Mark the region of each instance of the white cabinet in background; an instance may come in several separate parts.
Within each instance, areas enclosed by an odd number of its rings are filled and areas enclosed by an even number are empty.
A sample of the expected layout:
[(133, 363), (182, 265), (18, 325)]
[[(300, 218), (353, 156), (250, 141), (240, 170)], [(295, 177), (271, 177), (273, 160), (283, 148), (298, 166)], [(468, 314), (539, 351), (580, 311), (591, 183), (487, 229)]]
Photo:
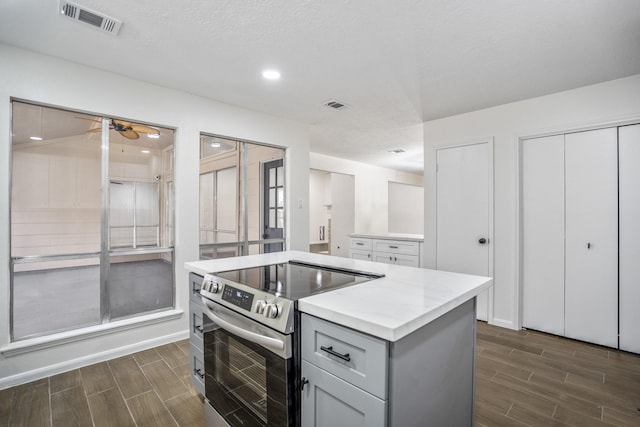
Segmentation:
[(350, 237), (350, 258), (371, 261), (372, 259), (372, 240), (368, 238), (358, 238)]
[(421, 249), (420, 242), (412, 239), (404, 240), (400, 238), (388, 239), (386, 238), (350, 237), (350, 258), (367, 260), (384, 263), (416, 267), (420, 267), (421, 263), (420, 257)]
[(619, 339), (620, 349), (640, 353), (640, 333), (638, 329), (640, 325), (640, 192), (638, 188), (640, 184), (640, 125), (619, 127), (619, 222), (619, 258), (620, 278), (619, 329)]

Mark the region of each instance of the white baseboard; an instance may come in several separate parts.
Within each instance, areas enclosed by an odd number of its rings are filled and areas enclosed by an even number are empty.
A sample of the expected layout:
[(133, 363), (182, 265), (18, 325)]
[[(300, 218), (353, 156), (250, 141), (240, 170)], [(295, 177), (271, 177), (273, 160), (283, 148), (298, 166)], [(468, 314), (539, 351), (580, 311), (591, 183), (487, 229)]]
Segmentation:
[(162, 345), (189, 338), (189, 329), (183, 331), (163, 336), (129, 345), (108, 350), (103, 352), (81, 357), (56, 364), (36, 369), (0, 379), (0, 390), (23, 384), (90, 365), (102, 362), (126, 355)]
[(502, 319), (493, 318), (490, 322), (487, 322), (490, 324), (496, 326), (514, 330), (518, 330), (517, 326), (514, 323), (514, 322)]

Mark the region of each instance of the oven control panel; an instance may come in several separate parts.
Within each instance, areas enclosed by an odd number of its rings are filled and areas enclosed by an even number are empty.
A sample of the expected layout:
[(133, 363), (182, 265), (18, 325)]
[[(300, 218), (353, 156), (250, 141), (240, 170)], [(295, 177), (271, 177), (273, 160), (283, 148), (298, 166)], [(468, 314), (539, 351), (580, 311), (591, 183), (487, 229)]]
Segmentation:
[(248, 292), (243, 291), (227, 284), (224, 288), (222, 295), (222, 299), (228, 302), (245, 310), (251, 310), (253, 302), (254, 295)]
[(259, 290), (208, 273), (204, 278), (200, 292), (201, 296), (234, 310), (258, 322), (284, 333), (289, 333), (293, 331), (293, 320), (294, 302), (290, 300)]

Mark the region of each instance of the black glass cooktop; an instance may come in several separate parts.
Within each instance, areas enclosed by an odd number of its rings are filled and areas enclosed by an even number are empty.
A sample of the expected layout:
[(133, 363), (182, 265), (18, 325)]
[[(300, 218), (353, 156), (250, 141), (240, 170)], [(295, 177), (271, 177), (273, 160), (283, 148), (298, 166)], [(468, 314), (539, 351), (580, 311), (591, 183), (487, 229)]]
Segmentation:
[(383, 275), (312, 264), (293, 260), (286, 263), (276, 264), (216, 273), (216, 276), (279, 296), (294, 301), (308, 296), (343, 287), (356, 284), (383, 277)]

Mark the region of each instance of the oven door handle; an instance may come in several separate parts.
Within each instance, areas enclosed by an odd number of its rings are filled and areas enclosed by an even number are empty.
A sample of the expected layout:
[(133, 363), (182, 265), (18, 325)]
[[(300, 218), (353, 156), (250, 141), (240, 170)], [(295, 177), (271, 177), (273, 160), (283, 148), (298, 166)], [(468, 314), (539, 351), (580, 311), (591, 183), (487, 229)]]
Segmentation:
[(256, 344), (269, 348), (282, 351), (285, 347), (285, 342), (282, 340), (249, 331), (242, 327), (234, 324), (220, 317), (209, 308), (207, 299), (201, 296), (202, 300), (204, 313), (219, 326), (227, 331)]

